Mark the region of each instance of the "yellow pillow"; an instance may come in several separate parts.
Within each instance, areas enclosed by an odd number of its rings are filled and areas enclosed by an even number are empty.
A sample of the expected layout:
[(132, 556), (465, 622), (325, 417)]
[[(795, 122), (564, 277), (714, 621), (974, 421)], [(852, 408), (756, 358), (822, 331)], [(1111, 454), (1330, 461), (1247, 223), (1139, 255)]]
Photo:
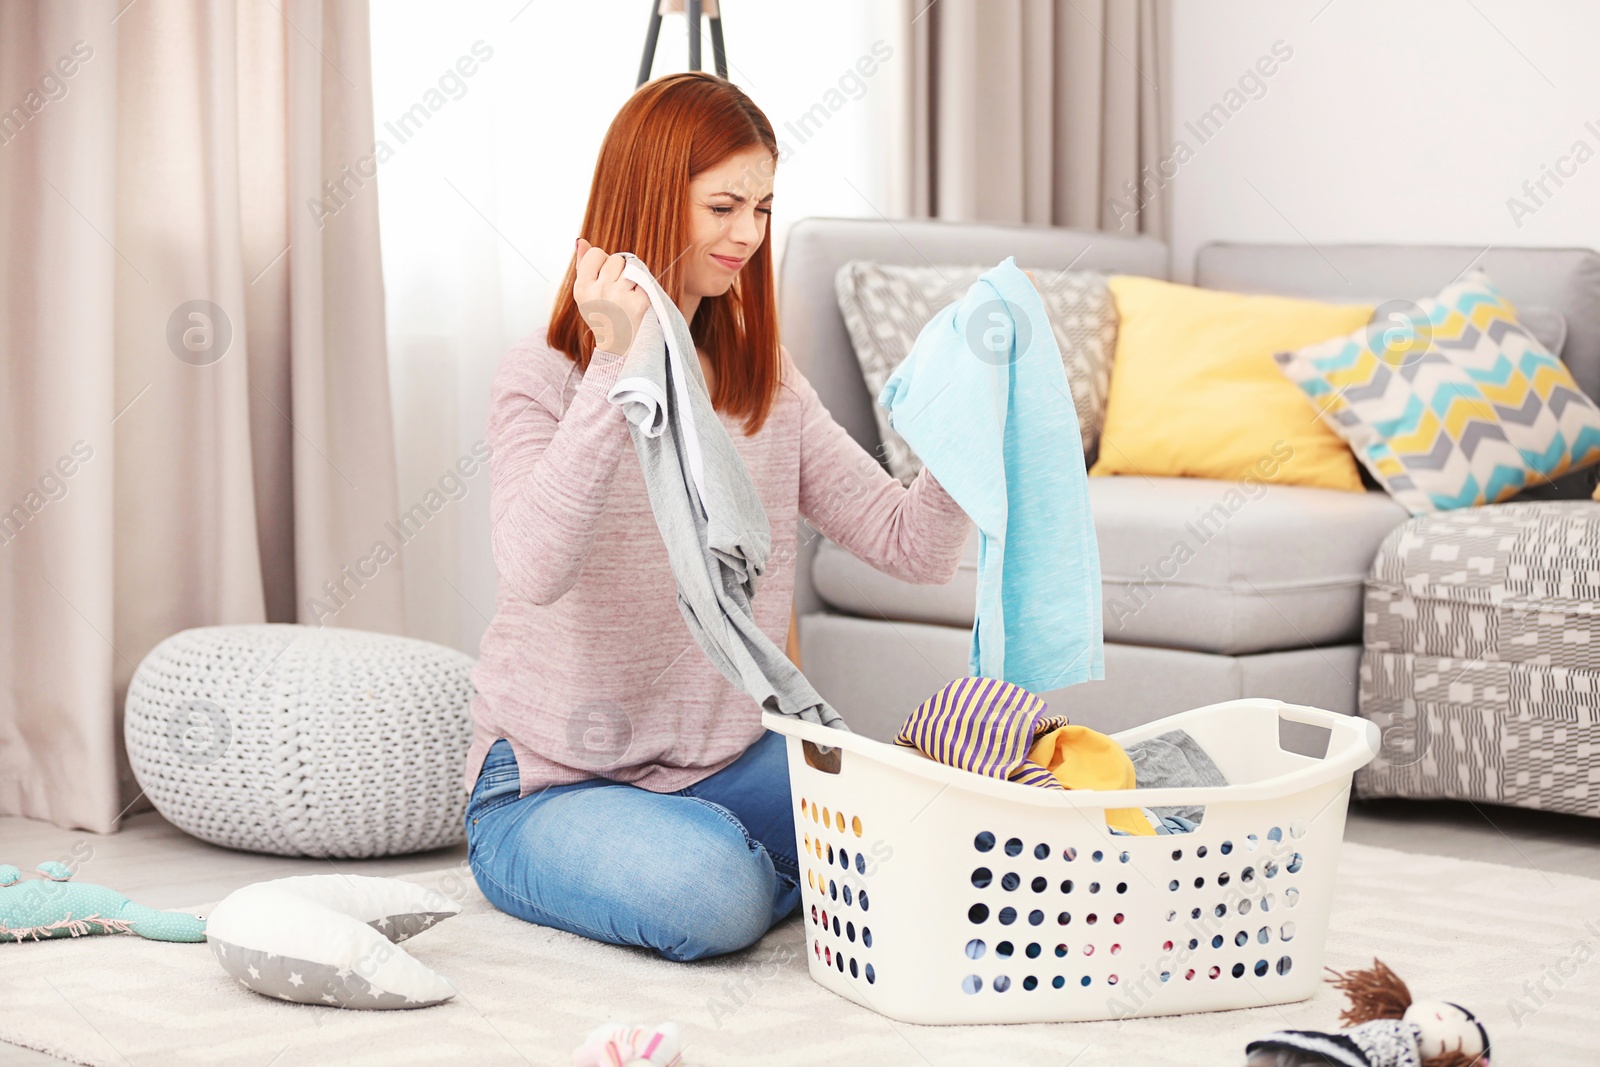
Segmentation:
[(1348, 445), (1322, 422), (1302, 391), (1277, 366), (1272, 355), (1352, 332), (1366, 324), (1374, 311), (1371, 305), (1339, 305), (1307, 300), (1214, 291), (1142, 277), (1114, 276), (1109, 281), (1119, 320), (1107, 409), (1097, 459), (1089, 475), (1185, 476), (1240, 481), (1248, 474), (1265, 481), (1363, 491), (1356, 462)]

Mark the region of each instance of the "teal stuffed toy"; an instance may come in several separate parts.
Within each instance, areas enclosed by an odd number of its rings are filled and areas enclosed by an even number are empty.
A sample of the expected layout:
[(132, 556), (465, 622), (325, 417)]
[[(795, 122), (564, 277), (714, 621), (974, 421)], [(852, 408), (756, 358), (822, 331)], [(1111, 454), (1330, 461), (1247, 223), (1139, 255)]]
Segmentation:
[(148, 939), (172, 942), (202, 942), (205, 938), (205, 917), (181, 912), (158, 911), (132, 902), (125, 896), (103, 887), (89, 884), (67, 884), (72, 872), (65, 864), (49, 860), (35, 868), (45, 879), (21, 881), (19, 868), (9, 864), (0, 865), (0, 943), (68, 936), (75, 937), (98, 934), (133, 933)]

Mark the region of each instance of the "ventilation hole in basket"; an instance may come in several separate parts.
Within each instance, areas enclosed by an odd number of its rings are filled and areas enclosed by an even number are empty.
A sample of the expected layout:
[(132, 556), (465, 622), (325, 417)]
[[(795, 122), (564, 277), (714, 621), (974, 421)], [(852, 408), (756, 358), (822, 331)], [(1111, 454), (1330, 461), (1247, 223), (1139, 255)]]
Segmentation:
[(1166, 918), (1168, 922), (1175, 922), (1178, 912), (1174, 909), (1170, 909), (1167, 914)]
[(962, 984), (963, 991), (969, 994), (975, 994), (981, 990), (983, 983), (981, 977), (974, 975), (968, 975), (963, 979)]
[(1053, 988), (1058, 989), (1064, 988), (1065, 980), (1064, 976), (1058, 975), (1053, 977), (1051, 983)]
[(837, 899), (837, 890), (836, 883), (830, 879), (828, 884), (830, 899)]
[(873, 966), (870, 962), (865, 965), (865, 977), (869, 984), (875, 983), (875, 971)]
[(1169, 882), (1169, 890), (1176, 892), (1179, 888), (1179, 884), (1178, 880), (1174, 879)]
[(868, 948), (872, 948), (872, 936), (870, 928), (863, 926), (862, 931), (862, 938), (864, 946)]
[(1291, 838), (1298, 839), (1304, 836), (1307, 830), (1306, 823), (1302, 820), (1297, 819), (1292, 821), (1289, 827), (1289, 831)]
[(817, 807), (813, 804), (810, 809), (811, 817), (814, 823), (819, 823), (819, 816)]
[(1235, 945), (1241, 947), (1248, 943), (1250, 936), (1248, 931), (1241, 930), (1235, 935), (1234, 940)]
[(1067, 956), (1070, 950), (1068, 945), (1064, 943), (1058, 943), (1055, 947), (1054, 951), (1056, 956), (1060, 958)]
[(1114, 943), (1110, 949), (1111, 955), (1119, 955), (1122, 950), (1120, 943)]
[(832, 865), (835, 859), (835, 851), (832, 845), (828, 844), (826, 852), (826, 862), (830, 865)]
[(1094, 913), (1089, 913), (1085, 919), (1086, 923), (1093, 926), (1097, 921), (1097, 915)]
[(1168, 982), (1171, 977), (1171, 971), (1163, 971), (1160, 976), (1160, 981), (1164, 983)]
[(810, 917), (813, 924), (817, 924), (818, 920), (818, 911), (817, 907), (814, 903), (810, 909)]
[(809, 853), (811, 848), (811, 841), (809, 834), (805, 834), (804, 837), (805, 846), (805, 850)]
[(1047, 879), (1041, 876), (1036, 876), (1031, 883), (1031, 888), (1034, 893), (1043, 893), (1048, 887), (1048, 883)]
[(1271, 936), (1270, 928), (1264, 926), (1257, 931), (1257, 941), (1262, 944), (1269, 943)]
[(1128, 887), (1127, 883), (1123, 882), (1117, 884), (1116, 890), (1118, 894), (1126, 894)]
[(1048, 859), (1051, 851), (1050, 846), (1046, 843), (1041, 843), (1035, 846), (1034, 853), (1035, 858), (1041, 860)]
[(1224, 886), (1228, 885), (1231, 879), (1231, 875), (1227, 872), (1221, 872), (1217, 878), (1217, 884), (1220, 886)]
[(1233, 849), (1233, 843), (1229, 840), (1224, 840), (1218, 848), (1222, 855), (1230, 855)]
[(807, 874), (808, 878), (808, 886), (815, 890), (814, 872), (808, 868)]
[(824, 958), (826, 966), (832, 966), (832, 956), (831, 947), (824, 947)]
[(1002, 941), (995, 946), (995, 954), (997, 958), (1008, 959), (1014, 954), (1014, 946), (1012, 942), (1008, 941)]
[(845, 820), (842, 812), (835, 812), (836, 817), (835, 820), (837, 830), (842, 834), (845, 830)]
[(1198, 858), (1205, 858), (1207, 854), (1207, 846), (1202, 845), (1197, 848), (1195, 853)]
[(1243, 898), (1238, 902), (1237, 909), (1239, 914), (1244, 915), (1249, 913), (1253, 904), (1249, 898)]
[(827, 809), (826, 805), (823, 809), (822, 818), (821, 820), (822, 824), (828, 826), (831, 830), (831, 820), (828, 807)]
[(864, 911), (868, 909), (869, 905), (867, 892), (863, 889), (858, 894), (858, 903), (861, 909)]
[(1069, 924), (1071, 920), (1071, 916), (1069, 912), (1063, 911), (1058, 914), (1057, 921), (1059, 925), (1064, 926)]
[(1196, 973), (1194, 969), (1188, 969), (1185, 973), (1185, 981), (1193, 980)]
[(1174, 943), (1169, 940), (1163, 943), (1163, 952), (1172, 951), (1174, 947)]
[(848, 872), (850, 865), (847, 851), (841, 848), (839, 851), (839, 863), (842, 868)]
[(1116, 985), (1118, 982), (1118, 977), (1115, 973), (1108, 976), (1107, 981), (1109, 985)]
[(1269, 831), (1267, 835), (1268, 840), (1275, 843), (1281, 842), (1284, 833), (1280, 827), (1274, 826)]
[(1173, 861), (1181, 861), (1183, 853), (1181, 849), (1177, 849), (1172, 852), (1171, 856)]
[(1291, 888), (1286, 891), (1286, 897), (1287, 905), (1292, 908), (1297, 905), (1300, 895), (1300, 891), (1296, 888)]
[(1231, 973), (1234, 978), (1241, 978), (1245, 972), (1245, 965), (1242, 963), (1235, 963), (1231, 969)]
[(1044, 921), (1045, 915), (1042, 910), (1035, 909), (1030, 912), (1028, 918), (1029, 924), (1035, 926), (1041, 925)]
[(978, 888), (986, 888), (992, 883), (992, 872), (986, 867), (979, 867), (972, 873), (971, 880), (973, 885)]
[(1289, 873), (1293, 874), (1299, 872), (1303, 865), (1303, 859), (1300, 853), (1294, 853), (1286, 868)]
[(1015, 921), (1017, 913), (1015, 908), (1008, 906), (1001, 909), (997, 917), (1002, 925), (1009, 925)]
[(841, 932), (841, 925), (839, 917), (836, 914), (833, 919), (832, 928), (835, 936), (839, 936)]
[(1213, 910), (1216, 917), (1223, 917), (1227, 911), (1227, 907), (1225, 903), (1218, 903)]
[(1094, 954), (1095, 948), (1093, 944), (1085, 944), (1082, 950), (1085, 956), (1091, 956)]
[(1097, 850), (1092, 853), (1092, 860), (1095, 862), (1101, 862), (1104, 857), (1103, 851)]
[(1020, 876), (1014, 872), (1008, 872), (1001, 878), (1001, 885), (1004, 890), (1009, 891), (1015, 890), (1020, 883)]
[(995, 838), (993, 834), (987, 831), (983, 831), (976, 835), (974, 842), (974, 846), (977, 851), (983, 852), (987, 852), (991, 850), (995, 843)]
[(992, 988), (997, 992), (1003, 993), (1010, 988), (1010, 978), (1004, 975), (1000, 975), (995, 977), (992, 983)]
[(1254, 973), (1259, 977), (1264, 976), (1268, 973), (1270, 966), (1267, 960), (1263, 959), (1257, 962), (1254, 969)]
[(1222, 935), (1218, 934), (1213, 937), (1211, 944), (1213, 948), (1220, 948), (1224, 942), (1224, 939)]
[(1259, 840), (1256, 834), (1249, 834), (1246, 838), (1246, 847), (1248, 851), (1253, 851), (1258, 847)]
[(973, 924), (981, 924), (987, 920), (989, 913), (988, 906), (982, 903), (978, 903), (971, 906), (968, 913), (969, 919)]
[(1007, 841), (1005, 847), (1005, 851), (1008, 856), (1014, 857), (1020, 855), (1023, 848), (1023, 842), (1017, 838), (1012, 838)]
[(1089, 892), (1093, 894), (1100, 891), (1100, 882), (1091, 882), (1089, 888)]
[(1060, 888), (1062, 893), (1066, 894), (1072, 892), (1074, 887), (1074, 883), (1070, 878), (1062, 881)]
[(1281, 928), (1280, 933), (1283, 941), (1287, 941), (1292, 940), (1295, 934), (1295, 924), (1291, 922), (1285, 922)]
[(1263, 912), (1270, 911), (1276, 902), (1275, 894), (1266, 893), (1260, 902), (1260, 907)]
[(1091, 983), (1091, 977), (1085, 974), (1080, 981), (1080, 985), (1087, 988)]
[(852, 978), (858, 977), (857, 962), (853, 957), (849, 961), (849, 969)]
[(1245, 867), (1240, 873), (1240, 878), (1242, 882), (1253, 882), (1255, 875), (1255, 871), (1253, 867)]
[(1197, 889), (1203, 888), (1205, 881), (1204, 877), (1197, 877), (1194, 882), (1194, 887)]
[(1042, 951), (1042, 947), (1038, 942), (1033, 942), (1028, 945), (1025, 951), (1028, 958), (1035, 959), (1039, 957)]
[(1201, 908), (1196, 907), (1191, 910), (1191, 918), (1196, 919), (1200, 918), (1201, 912)]
[(1036, 988), (1038, 984), (1038, 979), (1033, 976), (1027, 976), (1023, 982), (1023, 988), (1030, 991)]
[(858, 873), (864, 875), (866, 874), (864, 857), (862, 853), (858, 852), (855, 858), (855, 866)]
[(800, 800), (800, 805), (802, 812), (806, 812), (808, 807), (806, 798), (802, 797)]
[(1292, 959), (1286, 955), (1277, 960), (1276, 969), (1277, 974), (1281, 976), (1288, 974), (1292, 967)]
[(855, 836), (860, 837), (863, 835), (863, 826), (859, 816), (853, 816), (851, 822), (851, 826)]
[(1124, 851), (1119, 854), (1119, 861), (1122, 863), (1126, 863), (1130, 862), (1130, 852)]
[(848, 883), (843, 887), (842, 894), (845, 905), (850, 905), (852, 902), (852, 888)]
[(1123, 913), (1118, 913), (1114, 916), (1113, 920), (1115, 924), (1119, 924), (1123, 923), (1125, 917)]
[(981, 939), (975, 938), (968, 941), (965, 947), (966, 956), (971, 959), (978, 959), (982, 957), (986, 950), (986, 943)]
[(854, 942), (856, 936), (853, 922), (846, 922), (846, 936), (849, 941)]
[(1263, 874), (1270, 879), (1276, 877), (1279, 869), (1276, 862), (1269, 860), (1264, 863), (1263, 868)]
[(1066, 847), (1063, 852), (1063, 859), (1068, 862), (1074, 861), (1077, 856), (1077, 850), (1073, 847)]
[(1188, 943), (1189, 950), (1193, 951), (1198, 949), (1199, 943), (1198, 939), (1192, 937)]
[(835, 961), (837, 968), (841, 974), (845, 972), (845, 956), (841, 953), (835, 955)]
[(1221, 967), (1214, 965), (1208, 970), (1208, 976), (1212, 979), (1217, 979), (1221, 973)]

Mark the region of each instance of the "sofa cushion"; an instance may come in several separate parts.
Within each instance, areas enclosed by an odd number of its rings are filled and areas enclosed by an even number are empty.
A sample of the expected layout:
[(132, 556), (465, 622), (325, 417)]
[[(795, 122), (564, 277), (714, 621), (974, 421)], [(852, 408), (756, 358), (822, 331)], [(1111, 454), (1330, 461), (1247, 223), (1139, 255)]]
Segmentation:
[[(1102, 569), (1105, 641), (1229, 654), (1241, 654), (1360, 640), (1364, 580), (1382, 538), (1410, 516), (1384, 493), (1186, 478), (1101, 477), (1087, 480)], [(820, 543), (811, 575), (820, 597), (833, 609), (864, 617), (971, 627), (976, 597), (978, 531), (970, 532), (957, 577), (943, 586), (916, 586), (884, 575), (828, 540)]]

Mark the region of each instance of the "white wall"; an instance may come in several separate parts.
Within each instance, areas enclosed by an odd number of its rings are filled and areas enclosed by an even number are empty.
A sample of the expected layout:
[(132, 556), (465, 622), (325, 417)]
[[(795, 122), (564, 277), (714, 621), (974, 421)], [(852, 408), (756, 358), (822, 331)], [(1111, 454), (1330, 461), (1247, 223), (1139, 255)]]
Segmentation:
[[(1183, 0), (1174, 5), (1172, 98), (1175, 136), (1192, 152), (1172, 177), (1174, 277), (1190, 279), (1196, 249), (1211, 240), (1341, 242), (1353, 241), (1600, 247), (1600, 5), (1582, 0), (1236, 0), (1225, 5)], [(1227, 96), (1277, 40), (1292, 53), (1259, 86)], [(1186, 125), (1220, 102), (1231, 112), (1204, 143)], [(1530, 209), (1517, 223), (1507, 203), (1514, 196)], [(1544, 191), (1523, 187), (1544, 177)]]

